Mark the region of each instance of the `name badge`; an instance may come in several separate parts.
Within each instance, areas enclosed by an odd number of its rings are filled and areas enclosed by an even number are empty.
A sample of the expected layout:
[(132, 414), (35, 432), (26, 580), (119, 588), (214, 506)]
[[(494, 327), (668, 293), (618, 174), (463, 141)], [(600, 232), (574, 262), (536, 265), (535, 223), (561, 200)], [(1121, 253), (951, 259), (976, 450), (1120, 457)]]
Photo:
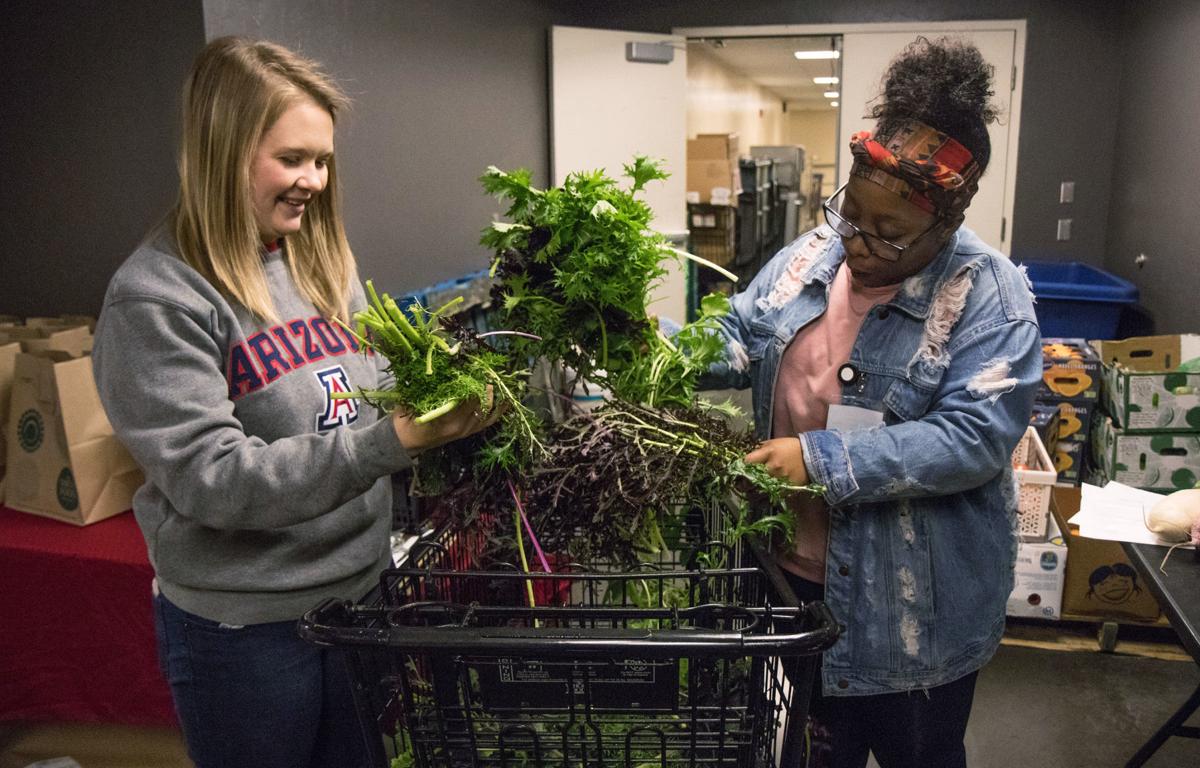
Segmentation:
[(840, 404), (830, 404), (828, 412), (826, 429), (836, 429), (842, 431), (847, 431), (870, 428), (884, 425), (884, 417), (882, 412), (865, 408)]

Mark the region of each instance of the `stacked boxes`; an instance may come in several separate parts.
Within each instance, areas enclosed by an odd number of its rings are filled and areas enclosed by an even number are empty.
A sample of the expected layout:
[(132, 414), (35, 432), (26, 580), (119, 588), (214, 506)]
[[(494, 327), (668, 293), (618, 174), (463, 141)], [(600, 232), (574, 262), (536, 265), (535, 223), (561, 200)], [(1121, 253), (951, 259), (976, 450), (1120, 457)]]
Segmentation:
[(726, 134), (700, 134), (694, 139), (689, 139), (687, 147), (687, 191), (696, 193), (702, 203), (712, 203), (712, 189), (717, 188), (724, 188), (729, 190), (731, 198), (736, 195), (740, 188), (738, 162), (738, 136), (735, 132)]
[(1058, 406), (1051, 404), (1045, 404), (1035, 401), (1029, 424), (1034, 428), (1050, 456), (1054, 456), (1056, 450), (1061, 418), (1061, 414)]
[(1103, 359), (1103, 403), (1105, 414), (1098, 422), (1092, 442), (1092, 455), (1095, 467), (1094, 481), (1098, 484), (1114, 481), (1142, 489), (1166, 493), (1195, 486), (1200, 477), (1200, 371), (1181, 370), (1179, 364), (1200, 355), (1200, 336), (1173, 335), (1093, 342)]
[(1099, 356), (1084, 339), (1056, 338), (1043, 338), (1043, 377), (1037, 400), (1040, 405), (1058, 408), (1059, 422), (1054, 444), (1053, 459), (1060, 483), (1078, 485), (1084, 475), (1084, 464), (1088, 456), (1087, 446), (1093, 418), (1100, 396), (1102, 368)]

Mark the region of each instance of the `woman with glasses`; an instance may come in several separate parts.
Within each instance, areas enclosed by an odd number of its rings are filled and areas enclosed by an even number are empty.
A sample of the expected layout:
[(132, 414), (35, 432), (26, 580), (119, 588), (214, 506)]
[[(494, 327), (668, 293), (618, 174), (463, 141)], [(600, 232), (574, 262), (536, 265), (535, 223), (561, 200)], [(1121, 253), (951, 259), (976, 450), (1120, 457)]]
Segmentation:
[(1028, 283), (1014, 265), (963, 225), (964, 215), (989, 159), (991, 70), (975, 47), (963, 43), (918, 39), (890, 64), (880, 102), (871, 110), (877, 129), (853, 136), (851, 179), (824, 204), (826, 223), (785, 247), (738, 297), (723, 324), (728, 359), (711, 371), (710, 385), (752, 387), (759, 447), (746, 458), (795, 483), (820, 483), (825, 494), (794, 501), (797, 524), (794, 548), (776, 555), (800, 599), (824, 599), (843, 625), (843, 636), (824, 656), (812, 708), (819, 764), (864, 767), (871, 751), (882, 766), (965, 766), (964, 736), (977, 673), (998, 647), (1013, 576), (1017, 500), (1009, 455), (1025, 430), (1041, 372), (1040, 339)]

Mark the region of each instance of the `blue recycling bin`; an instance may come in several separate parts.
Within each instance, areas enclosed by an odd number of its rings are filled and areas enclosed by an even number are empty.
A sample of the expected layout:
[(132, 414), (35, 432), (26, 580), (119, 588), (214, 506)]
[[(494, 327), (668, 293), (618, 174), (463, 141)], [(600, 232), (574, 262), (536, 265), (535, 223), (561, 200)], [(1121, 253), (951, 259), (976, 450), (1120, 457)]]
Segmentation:
[(1137, 303), (1139, 292), (1134, 284), (1105, 271), (1080, 262), (1048, 262), (1024, 261), (1036, 298), (1035, 309), (1043, 337), (1059, 337), (1097, 339), (1112, 339), (1116, 337), (1122, 309)]

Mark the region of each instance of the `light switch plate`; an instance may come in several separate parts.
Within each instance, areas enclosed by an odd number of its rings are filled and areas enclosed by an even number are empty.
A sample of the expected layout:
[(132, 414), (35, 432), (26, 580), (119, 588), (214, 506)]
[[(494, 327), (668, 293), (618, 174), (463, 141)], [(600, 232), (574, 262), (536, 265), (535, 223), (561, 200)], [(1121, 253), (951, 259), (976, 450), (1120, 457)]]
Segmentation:
[(1074, 191), (1075, 183), (1072, 181), (1062, 181), (1060, 188), (1060, 203), (1072, 203), (1074, 199)]
[(1057, 226), (1057, 241), (1069, 241), (1071, 238), (1072, 219), (1067, 218), (1065, 219), (1058, 219)]

